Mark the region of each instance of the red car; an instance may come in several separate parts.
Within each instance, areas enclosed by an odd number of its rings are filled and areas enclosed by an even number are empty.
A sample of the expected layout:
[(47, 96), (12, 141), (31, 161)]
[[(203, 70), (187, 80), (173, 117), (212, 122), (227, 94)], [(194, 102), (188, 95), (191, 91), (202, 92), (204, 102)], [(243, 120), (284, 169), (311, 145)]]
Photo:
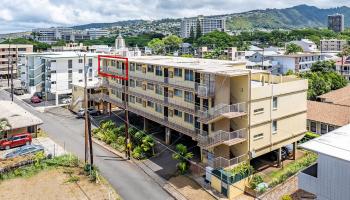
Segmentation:
[(18, 134), (14, 135), (11, 137), (7, 139), (0, 141), (0, 148), (2, 149), (6, 149), (6, 150), (11, 148), (20, 146), (24, 145), (28, 145), (31, 144), (32, 140), (32, 138), (31, 134), (27, 133), (21, 133), (23, 134)]
[(34, 103), (39, 103), (43, 101), (37, 96), (32, 96), (31, 98), (31, 102)]

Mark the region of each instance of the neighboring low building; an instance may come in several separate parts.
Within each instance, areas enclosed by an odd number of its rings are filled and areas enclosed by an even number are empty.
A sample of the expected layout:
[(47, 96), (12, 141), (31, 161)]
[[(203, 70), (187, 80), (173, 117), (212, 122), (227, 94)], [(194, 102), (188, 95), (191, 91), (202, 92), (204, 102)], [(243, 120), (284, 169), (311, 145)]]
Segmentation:
[(15, 134), (22, 133), (27, 133), (25, 132), (31, 133), (34, 135), (37, 131), (39, 125), (43, 123), (43, 121), (13, 102), (9, 101), (0, 101), (0, 119), (5, 118), (3, 119), (7, 119), (11, 128), (4, 131), (5, 132), (0, 133), (0, 139), (8, 138)]
[(349, 82), (350, 80), (350, 57), (345, 57), (345, 55), (343, 59), (341, 58), (337, 59), (336, 66), (336, 71), (346, 78)]
[(2, 79), (6, 79), (11, 77), (11, 64), (9, 67), (9, 55), (12, 60), (13, 65), (13, 73), (15, 79), (19, 76), (19, 72), (17, 66), (19, 63), (19, 55), (23, 53), (28, 53), (33, 52), (33, 45), (21, 44), (0, 44), (0, 78)]
[(349, 185), (350, 187), (350, 171), (349, 173), (350, 165), (350, 125), (346, 125), (338, 129), (302, 144), (298, 147), (317, 153), (318, 157), (317, 163), (300, 172), (298, 175), (298, 184), (299, 188), (315, 195), (318, 200), (342, 200), (349, 199), (350, 195)]
[[(85, 86), (83, 82), (79, 82), (81, 83), (73, 83), (72, 93), (72, 100), (70, 105), (69, 108), (71, 111), (76, 112), (80, 110), (81, 108), (85, 108), (84, 97), (84, 92)], [(100, 81), (96, 81), (94, 82), (88, 82), (87, 86), (87, 90), (88, 94), (93, 94), (100, 93), (101, 91), (101, 87), (100, 89), (101, 83)], [(98, 103), (100, 102), (95, 102), (90, 99), (88, 102), (88, 108), (92, 106), (98, 106)]]
[(326, 59), (325, 55), (324, 55), (320, 53), (299, 53), (301, 54), (280, 55), (276, 55), (270, 56), (270, 57), (272, 61), (272, 73), (275, 74), (284, 74), (288, 72), (290, 70), (294, 72), (301, 72), (310, 70), (311, 66), (318, 61), (323, 61)]
[(87, 51), (87, 47), (82, 44), (84, 43), (68, 43), (64, 46), (52, 46), (50, 50), (54, 52), (72, 51), (78, 51), (83, 52)]
[(349, 43), (345, 40), (333, 39), (324, 39), (320, 40), (320, 50), (321, 52), (332, 53), (337, 53), (342, 51), (345, 45), (346, 45)]
[[(97, 102), (104, 101), (119, 107), (124, 108), (124, 92), (128, 93), (128, 110), (133, 113), (143, 118), (146, 128), (149, 120), (161, 127), (163, 126), (165, 142), (170, 145), (171, 134), (180, 134), (190, 142), (197, 142), (196, 151), (200, 153), (200, 161), (216, 168), (230, 167), (243, 161), (260, 156), (275, 150), (279, 150), (284, 146), (294, 143), (301, 139), (306, 131), (306, 94), (308, 86), (307, 80), (290, 77), (276, 77), (265, 71), (246, 69), (245, 61), (235, 61), (159, 56), (144, 56), (135, 58), (129, 58), (129, 72), (127, 88), (122, 85), (122, 81), (107, 77), (103, 77), (102, 86), (106, 88), (105, 92), (99, 95), (91, 95)], [(101, 63), (102, 72), (122, 75), (125, 67), (125, 61), (115, 58), (102, 58)]]
[[(84, 53), (78, 52), (50, 52), (48, 53), (38, 53), (26, 54), (26, 63), (22, 66), (21, 83), (23, 87), (25, 87), (30, 94), (34, 94), (36, 92), (41, 92), (47, 94), (48, 99), (55, 99), (58, 105), (59, 96), (67, 95), (72, 93), (72, 84), (77, 83), (84, 82), (84, 75), (85, 71), (84, 66)], [(88, 66), (87, 77), (87, 82), (93, 82), (97, 81), (97, 54), (91, 53), (86, 53), (86, 66)]]
[(229, 60), (235, 61), (240, 61), (245, 60), (245, 51), (238, 51), (237, 47), (229, 47), (224, 50), (225, 55), (228, 61)]
[(317, 46), (313, 41), (306, 39), (301, 39), (303, 40), (296, 41), (292, 41), (288, 43), (287, 42), (287, 46), (289, 44), (295, 44), (299, 46), (303, 49), (303, 52), (309, 53), (313, 52), (317, 52), (318, 51)]

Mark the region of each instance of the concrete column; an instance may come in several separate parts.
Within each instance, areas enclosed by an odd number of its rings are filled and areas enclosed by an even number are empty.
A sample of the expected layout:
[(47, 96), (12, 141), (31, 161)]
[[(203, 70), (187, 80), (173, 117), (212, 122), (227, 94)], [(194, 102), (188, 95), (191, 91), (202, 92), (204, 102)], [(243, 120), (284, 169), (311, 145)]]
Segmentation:
[(170, 145), (171, 139), (171, 129), (167, 127), (165, 129), (165, 143), (168, 145)]
[(281, 167), (282, 158), (281, 155), (282, 157), (281, 148), (278, 149), (277, 158), (277, 167)]
[(58, 94), (56, 92), (55, 97), (55, 101), (57, 107), (59, 103), (58, 98)]
[(144, 124), (143, 131), (146, 132), (149, 130), (149, 123), (147, 118), (144, 118)]
[(294, 142), (293, 145), (293, 160), (297, 159), (296, 158), (297, 142)]

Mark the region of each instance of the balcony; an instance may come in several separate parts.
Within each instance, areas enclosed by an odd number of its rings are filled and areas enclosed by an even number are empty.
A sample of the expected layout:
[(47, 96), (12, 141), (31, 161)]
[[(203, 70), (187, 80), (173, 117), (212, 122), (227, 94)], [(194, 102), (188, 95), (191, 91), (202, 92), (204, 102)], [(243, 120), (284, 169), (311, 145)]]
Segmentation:
[(233, 159), (229, 159), (222, 157), (217, 157), (212, 160), (213, 161), (208, 161), (208, 165), (213, 168), (215, 169), (222, 168), (226, 168), (231, 167), (242, 162), (247, 160), (248, 159), (248, 155), (246, 154), (244, 154), (237, 157), (231, 158)]
[(230, 146), (243, 142), (247, 139), (246, 128), (238, 130), (229, 132), (220, 130), (215, 132), (209, 136), (199, 135), (198, 139), (199, 139), (198, 145), (203, 148), (208, 149), (208, 148), (212, 148), (221, 144), (226, 144), (224, 145)]
[(206, 111), (199, 111), (199, 121), (206, 124), (211, 123), (223, 118), (227, 118), (230, 119), (246, 115), (246, 103), (239, 103), (230, 105), (224, 104), (220, 104)]
[(199, 97), (203, 98), (207, 98), (215, 96), (215, 85), (213, 84), (208, 84), (210, 85), (197, 83), (195, 85), (195, 91)]
[(121, 90), (125, 88), (126, 87), (120, 84), (114, 83), (113, 83), (107, 79), (105, 77), (102, 81), (102, 84), (100, 84), (104, 87), (109, 88), (116, 88)]
[(107, 102), (112, 103), (112, 104), (124, 109), (125, 106), (123, 102), (120, 102), (112, 98), (108, 95), (103, 93), (100, 93), (96, 94), (89, 94), (90, 101), (91, 100), (92, 100), (96, 102), (99, 102), (103, 101)]
[[(142, 75), (144, 76), (133, 74), (129, 74), (129, 77), (132, 79), (143, 81), (148, 81), (146, 82), (151, 83), (164, 86), (171, 87), (183, 90), (191, 91), (195, 91), (193, 86), (187, 85), (189, 86), (185, 86), (185, 84), (181, 84), (171, 80), (173, 79), (165, 76), (163, 80), (157, 79), (159, 80), (145, 76), (145, 74)], [(183, 83), (183, 81), (180, 82)]]

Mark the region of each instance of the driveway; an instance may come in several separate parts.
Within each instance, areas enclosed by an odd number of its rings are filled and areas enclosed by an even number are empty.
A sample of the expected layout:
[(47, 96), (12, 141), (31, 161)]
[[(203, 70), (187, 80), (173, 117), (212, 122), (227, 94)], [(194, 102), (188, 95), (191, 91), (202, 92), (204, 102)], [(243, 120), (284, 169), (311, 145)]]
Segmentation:
[[(103, 175), (119, 193), (123, 199), (130, 200), (150, 199), (155, 200), (160, 200), (173, 199), (168, 193), (163, 190), (161, 186), (156, 183), (136, 165), (126, 161), (122, 158), (115, 155), (97, 145), (93, 144), (94, 154), (94, 159), (95, 163)], [(75, 119), (75, 116), (69, 112), (61, 112), (61, 108), (50, 110), (50, 112), (44, 113), (40, 113), (27, 104), (22, 101), (15, 99), (16, 103), (25, 109), (43, 120), (44, 124), (41, 126), (55, 142), (65, 147), (66, 150), (75, 154), (82, 160), (84, 159), (84, 121)], [(0, 89), (0, 100), (10, 100), (9, 95), (6, 91)]]

